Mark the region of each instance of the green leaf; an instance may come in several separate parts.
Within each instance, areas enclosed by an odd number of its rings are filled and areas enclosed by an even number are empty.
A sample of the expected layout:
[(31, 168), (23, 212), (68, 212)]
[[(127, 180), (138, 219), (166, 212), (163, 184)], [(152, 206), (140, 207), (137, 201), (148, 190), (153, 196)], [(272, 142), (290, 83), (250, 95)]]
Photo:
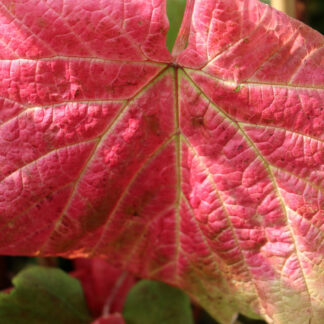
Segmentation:
[(15, 287), (9, 294), (4, 293), (0, 293), (0, 324), (6, 324), (82, 324), (91, 323), (91, 319), (84, 298), (82, 289), (80, 283), (75, 278), (71, 277), (59, 269), (32, 266), (22, 271), (12, 280)]
[(142, 280), (132, 288), (127, 297), (124, 308), (123, 313), (124, 318), (127, 324), (154, 324), (158, 323), (169, 324), (193, 324), (193, 318), (189, 298), (182, 291), (178, 289), (157, 281)]
[(167, 13), (169, 20), (170, 25), (169, 30), (167, 36), (167, 46), (170, 52), (171, 52), (174, 44), (181, 25), (185, 9), (186, 4), (186, 0), (167, 0)]

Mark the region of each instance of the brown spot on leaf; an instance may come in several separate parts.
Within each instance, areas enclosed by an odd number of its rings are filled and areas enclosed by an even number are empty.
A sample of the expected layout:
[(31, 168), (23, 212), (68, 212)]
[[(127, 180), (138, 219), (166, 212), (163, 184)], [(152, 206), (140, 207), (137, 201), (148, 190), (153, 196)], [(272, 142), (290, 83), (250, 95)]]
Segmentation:
[(47, 21), (47, 20), (42, 17), (40, 17), (37, 19), (37, 23), (39, 27), (43, 28), (47, 28), (49, 25)]
[(192, 119), (192, 123), (193, 127), (197, 128), (196, 127), (204, 126), (204, 117), (202, 116), (194, 116)]
[(149, 116), (145, 116), (145, 123), (149, 132), (149, 133), (153, 134), (152, 133), (157, 136), (160, 136), (161, 131), (160, 128), (160, 124), (159, 120), (156, 115), (153, 115)]

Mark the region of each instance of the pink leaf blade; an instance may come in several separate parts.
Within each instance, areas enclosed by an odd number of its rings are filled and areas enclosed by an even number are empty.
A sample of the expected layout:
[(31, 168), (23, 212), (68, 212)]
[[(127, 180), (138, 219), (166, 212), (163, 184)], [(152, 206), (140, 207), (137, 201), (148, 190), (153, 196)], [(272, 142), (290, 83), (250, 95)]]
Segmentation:
[[(216, 187), (222, 188), (224, 202), (230, 198), (227, 215), (230, 220), (237, 243), (243, 253), (241, 257), (250, 274), (250, 280), (255, 281), (255, 287), (260, 303), (259, 307), (263, 307), (266, 313), (267, 302), (274, 293), (273, 287), (264, 285), (263, 281), (273, 281), (275, 286), (278, 280), (284, 282), (283, 287), (289, 285), (289, 274), (301, 278), (301, 283), (293, 287), (296, 297), (303, 291), (298, 308), (302, 307), (305, 311), (305, 320), (309, 311), (317, 302), (312, 295), (311, 291), (316, 291), (316, 295), (320, 293), (320, 288), (312, 286), (312, 280), (307, 278), (304, 271), (306, 264), (300, 256), (300, 247), (295, 240), (295, 233), (291, 227), (286, 206), (287, 202), (280, 192), (286, 188), (280, 188), (271, 166), (238, 122), (234, 121), (215, 106), (222, 118), (211, 117), (209, 100), (206, 96), (201, 115), (190, 117), (196, 126), (200, 126), (201, 131), (190, 134), (190, 141), (204, 150), (200, 153), (211, 165), (213, 169), (217, 170)], [(225, 160), (217, 164), (217, 159), (222, 149), (227, 159), (234, 159), (235, 146), (241, 153), (237, 157), (240, 161), (231, 162), (223, 172), (222, 168), (226, 166)], [(196, 94), (191, 93), (187, 95), (194, 104), (196, 114), (198, 102), (203, 95), (197, 87)], [(226, 142), (213, 149), (212, 145), (218, 144), (209, 142), (210, 138), (226, 139), (231, 146), (226, 150)], [(236, 173), (242, 164), (242, 178), (237, 174), (232, 179), (228, 177), (232, 174), (231, 168), (235, 165)], [(215, 125), (219, 129), (222, 124), (223, 136), (209, 134)], [(255, 157), (244, 157), (243, 153), (247, 152), (246, 143), (254, 152)], [(224, 124), (224, 118), (233, 128), (232, 135), (227, 134)], [(283, 267), (282, 260), (291, 260), (294, 269)], [(255, 223), (261, 212), (262, 221), (254, 231)], [(237, 254), (234, 249), (235, 254), (230, 254), (229, 259), (232, 260)], [(190, 102), (183, 105), (187, 110), (190, 106)], [(187, 93), (190, 88), (187, 84), (184, 88)], [(267, 314), (270, 318), (278, 316), (275, 314)], [(282, 318), (289, 318), (289, 314), (285, 313)], [(211, 227), (211, 221), (207, 218), (207, 224)], [(281, 273), (283, 270), (288, 272), (285, 276)], [(244, 187), (251, 191), (242, 192)], [(182, 127), (185, 134), (185, 120)], [(257, 157), (259, 167), (254, 163)], [(278, 310), (274, 312), (281, 314), (282, 310)], [(246, 214), (249, 208), (252, 214)], [(201, 195), (193, 194), (193, 196), (203, 197)], [(232, 240), (227, 236), (226, 242)], [(252, 166), (250, 171), (245, 167)], [(192, 132), (192, 128), (188, 125), (188, 129)], [(258, 275), (267, 276), (262, 279)], [(296, 304), (296, 298), (291, 306)], [(241, 137), (236, 137), (239, 132)], [(320, 167), (324, 162), (319, 162)], [(222, 232), (224, 227), (219, 227)], [(316, 316), (321, 316), (319, 311)], [(245, 143), (240, 142), (243, 138)], [(254, 190), (252, 185), (256, 185)], [(236, 190), (241, 190), (237, 194)], [(287, 293), (291, 289), (287, 288)], [(231, 197), (235, 197), (234, 201)], [(238, 204), (237, 208), (234, 204)]]
[(191, 33), (187, 49), (179, 56), (178, 63), (185, 66), (195, 68), (201, 68), (208, 73), (221, 79), (239, 83), (247, 80), (270, 84), (277, 83), (281, 84), (306, 85), (316, 88), (323, 85), (322, 77), (324, 66), (322, 61), (324, 41), (321, 34), (260, 2), (237, 0), (229, 2), (208, 0), (210, 1), (197, 1), (194, 11)]
[[(4, 43), (8, 44), (7, 48), (17, 53), (16, 41), (19, 34), (22, 41), (18, 48), (18, 52), (15, 56), (22, 58), (37, 58), (60, 55), (67, 56), (96, 57), (119, 60), (143, 61), (150, 59), (161, 61), (169, 61), (171, 57), (166, 48), (165, 42), (168, 23), (165, 11), (165, 1), (103, 1), (96, 3), (88, 3), (84, 2), (76, 3), (72, 1), (61, 2), (53, 1), (49, 2), (29, 0), (24, 2), (19, 1), (3, 2), (0, 8), (2, 14), (4, 33)], [(8, 31), (14, 35), (14, 41), (10, 43)]]

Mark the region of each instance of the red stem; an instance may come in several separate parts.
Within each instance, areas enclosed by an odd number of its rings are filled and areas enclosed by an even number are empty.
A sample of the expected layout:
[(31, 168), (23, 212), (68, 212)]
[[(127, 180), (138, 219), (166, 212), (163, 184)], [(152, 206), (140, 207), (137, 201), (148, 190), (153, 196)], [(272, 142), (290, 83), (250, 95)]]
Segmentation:
[(111, 292), (104, 305), (102, 315), (105, 316), (109, 315), (110, 313), (111, 307), (114, 300), (120, 288), (123, 284), (126, 278), (128, 273), (125, 271), (124, 270), (118, 279), (117, 279), (115, 284)]

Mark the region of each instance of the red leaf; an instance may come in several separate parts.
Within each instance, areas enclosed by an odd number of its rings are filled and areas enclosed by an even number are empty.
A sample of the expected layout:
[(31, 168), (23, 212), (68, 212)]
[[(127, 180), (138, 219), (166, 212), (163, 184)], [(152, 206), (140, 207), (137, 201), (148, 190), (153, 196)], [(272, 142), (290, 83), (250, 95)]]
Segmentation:
[(131, 275), (108, 264), (105, 260), (97, 258), (91, 259), (76, 259), (74, 262), (76, 271), (72, 275), (80, 280), (84, 291), (88, 306), (93, 316), (97, 317), (104, 313), (109, 313), (122, 312), (124, 302), (128, 292), (135, 282), (135, 278)]
[(172, 57), (164, 46), (167, 24), (164, 0), (91, 0), (78, 2), (71, 0), (1, 0), (0, 5), (0, 177), (0, 222), (1, 230), (0, 253), (15, 255), (60, 255), (68, 257), (101, 256), (141, 276), (165, 281), (186, 290), (222, 323), (229, 323), (238, 311), (250, 316), (259, 314), (271, 323), (321, 323), (324, 316), (323, 262), (324, 176), (324, 38), (319, 33), (255, 0), (188, 0), (188, 9)]

